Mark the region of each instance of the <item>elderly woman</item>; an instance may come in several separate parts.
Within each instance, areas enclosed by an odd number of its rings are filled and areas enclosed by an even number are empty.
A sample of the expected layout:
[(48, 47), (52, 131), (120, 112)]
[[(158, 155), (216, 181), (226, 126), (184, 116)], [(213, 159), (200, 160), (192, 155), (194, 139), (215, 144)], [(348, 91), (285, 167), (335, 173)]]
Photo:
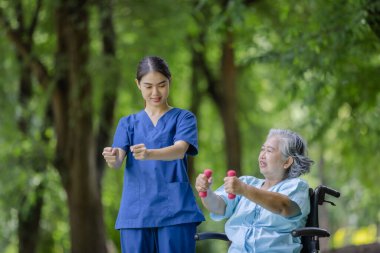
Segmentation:
[[(211, 219), (218, 221), (228, 217), (225, 227), (225, 232), (232, 243), (228, 252), (300, 252), (302, 246), (299, 238), (293, 238), (290, 233), (294, 229), (305, 226), (310, 209), (308, 192), (309, 186), (305, 181), (298, 177), (308, 172), (313, 161), (307, 157), (307, 149), (305, 141), (297, 134), (289, 130), (271, 129), (261, 149), (258, 159), (260, 170), (265, 179), (260, 179), (252, 176), (232, 177), (224, 177), (224, 184), (214, 192), (210, 189), (212, 178), (208, 178), (203, 173), (196, 178), (196, 191), (201, 192), (207, 191), (207, 197), (202, 198), (202, 203), (211, 213)], [(235, 194), (237, 198), (229, 199), (227, 194)]]

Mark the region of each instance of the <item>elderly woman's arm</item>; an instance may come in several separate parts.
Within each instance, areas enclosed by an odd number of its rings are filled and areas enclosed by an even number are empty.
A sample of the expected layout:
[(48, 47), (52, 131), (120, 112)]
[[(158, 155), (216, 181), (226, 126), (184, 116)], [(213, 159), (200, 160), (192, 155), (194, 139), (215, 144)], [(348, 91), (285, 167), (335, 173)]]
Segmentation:
[(205, 174), (201, 173), (203, 174), (199, 174), (197, 178), (196, 177), (195, 187), (198, 192), (207, 192), (207, 196), (203, 198), (201, 198), (202, 202), (202, 203), (205, 207), (207, 209), (211, 212), (218, 215), (224, 215), (225, 213), (226, 205), (223, 199), (212, 191), (210, 187), (212, 183), (212, 177), (208, 178)]
[(207, 209), (212, 213), (223, 216), (225, 213), (226, 205), (224, 201), (220, 196), (216, 194), (211, 190), (209, 189), (207, 192), (207, 197), (203, 198), (201, 198), (202, 202), (206, 209)]
[(285, 217), (291, 217), (299, 214), (300, 210), (299, 206), (285, 195), (282, 194), (261, 189), (245, 184), (244, 183), (243, 190), (241, 195), (254, 202), (266, 209), (274, 213), (281, 215)]
[(291, 217), (297, 215), (301, 212), (299, 206), (285, 195), (278, 193), (269, 191), (251, 186), (242, 182), (236, 177), (229, 177), (225, 179), (225, 188), (226, 192), (241, 195), (254, 202), (266, 209), (276, 214), (281, 215), (285, 217)]

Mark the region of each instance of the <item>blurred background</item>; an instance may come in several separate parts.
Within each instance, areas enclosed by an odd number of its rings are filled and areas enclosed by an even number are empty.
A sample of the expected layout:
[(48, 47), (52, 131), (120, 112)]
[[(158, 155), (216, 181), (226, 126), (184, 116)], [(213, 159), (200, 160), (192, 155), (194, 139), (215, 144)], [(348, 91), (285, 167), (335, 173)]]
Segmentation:
[[(341, 198), (335, 200), (336, 207), (326, 205), (320, 209), (320, 225), (333, 235), (321, 241), (322, 252), (349, 252), (348, 248), (356, 252), (365, 247), (379, 250), (380, 194), (379, 180), (380, 128), (380, 0), (301, 1), (297, 0), (270, 1), (260, 0), (168, 0), (162, 1), (128, 0), (0, 0), (0, 240), (0, 248), (3, 253), (65, 252), (120, 253), (119, 232), (114, 229), (122, 188), (123, 169), (108, 169), (101, 154), (103, 147), (110, 146), (118, 118), (142, 110), (144, 103), (134, 81), (137, 62), (146, 55), (157, 55), (166, 59), (173, 75), (170, 98), (170, 105), (190, 110), (197, 115), (199, 131), (199, 155), (190, 160), (189, 175), (193, 185), (196, 176), (206, 168), (214, 170), (214, 189), (221, 185), (227, 170), (236, 169), (239, 175), (260, 176), (257, 160), (259, 150), (270, 128), (288, 128), (301, 134), (308, 143), (310, 156), (316, 161), (310, 174), (304, 177), (313, 188), (322, 183), (341, 192)], [(203, 241), (197, 243), (197, 252), (225, 252), (228, 246), (225, 242)], [(211, 221), (206, 211), (207, 220), (198, 227), (199, 231), (224, 231), (224, 223)]]

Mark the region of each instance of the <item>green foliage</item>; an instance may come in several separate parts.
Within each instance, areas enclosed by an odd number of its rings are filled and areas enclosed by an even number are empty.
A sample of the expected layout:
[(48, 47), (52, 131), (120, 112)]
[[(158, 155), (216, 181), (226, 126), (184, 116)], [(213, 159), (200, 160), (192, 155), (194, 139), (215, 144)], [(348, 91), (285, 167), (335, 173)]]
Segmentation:
[[(374, 200), (379, 193), (375, 186), (378, 175), (376, 153), (379, 148), (378, 139), (379, 127), (375, 120), (379, 118), (379, 95), (380, 87), (377, 82), (379, 70), (379, 39), (371, 30), (367, 22), (366, 1), (335, 1), (328, 4), (324, 1), (305, 2), (289, 1), (280, 5), (272, 6), (265, 4), (258, 6), (263, 14), (261, 18), (261, 24), (255, 23), (255, 17), (249, 20), (253, 26), (257, 24), (256, 29), (269, 25), (269, 33), (255, 33), (256, 37), (260, 35), (265, 37), (260, 38), (261, 44), (246, 45), (245, 51), (254, 52), (241, 60), (243, 66), (254, 63), (254, 69), (265, 69), (269, 71), (276, 71), (277, 75), (268, 77), (271, 91), (277, 94), (275, 102), (286, 110), (291, 110), (292, 123), (289, 127), (302, 130), (311, 144), (312, 148), (327, 139), (323, 153), (326, 158), (325, 163), (326, 171), (324, 176), (332, 186), (342, 190), (343, 196), (342, 203), (348, 202), (350, 209), (345, 208), (355, 219), (340, 216), (342, 223), (366, 224), (378, 221), (378, 206)], [(302, 119), (296, 116), (301, 111)], [(351, 182), (350, 187), (346, 187), (347, 182)], [(355, 195), (366, 196), (356, 198)]]

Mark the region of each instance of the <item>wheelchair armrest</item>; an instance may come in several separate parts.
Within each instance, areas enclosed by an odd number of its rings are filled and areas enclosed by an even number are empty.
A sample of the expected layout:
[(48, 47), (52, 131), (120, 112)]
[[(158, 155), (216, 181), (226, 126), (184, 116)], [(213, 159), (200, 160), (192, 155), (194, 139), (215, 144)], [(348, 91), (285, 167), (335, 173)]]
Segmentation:
[(194, 237), (194, 238), (196, 241), (200, 240), (215, 239), (227, 241), (229, 241), (228, 237), (223, 233), (207, 232), (204, 232), (200, 233), (196, 233)]
[(307, 237), (309, 236), (310, 237), (314, 236), (319, 237), (329, 237), (330, 235), (330, 233), (323, 229), (316, 227), (303, 227), (305, 228), (301, 228), (293, 230), (291, 233), (293, 237), (298, 237), (302, 236)]

